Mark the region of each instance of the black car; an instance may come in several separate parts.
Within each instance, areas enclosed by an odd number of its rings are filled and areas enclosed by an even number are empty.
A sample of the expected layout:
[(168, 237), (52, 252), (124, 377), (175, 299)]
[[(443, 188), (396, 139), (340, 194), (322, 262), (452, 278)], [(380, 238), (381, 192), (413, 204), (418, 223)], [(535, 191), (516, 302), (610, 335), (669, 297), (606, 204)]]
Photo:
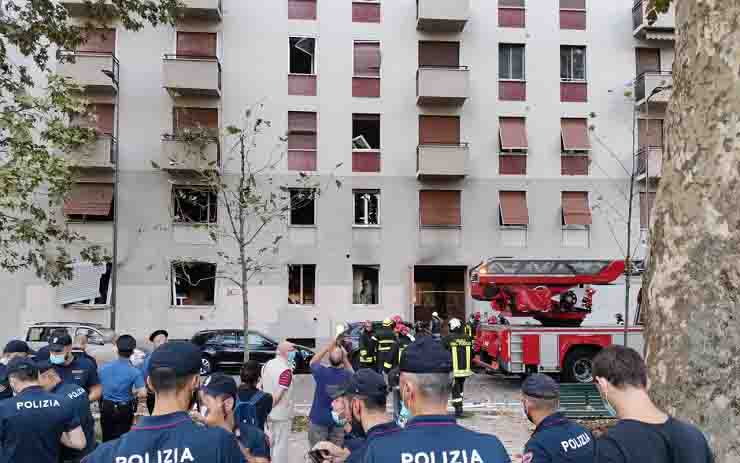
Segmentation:
[[(243, 363), (244, 355), (244, 340), (243, 331), (231, 329), (220, 329), (199, 331), (192, 337), (191, 342), (201, 347), (202, 355), (202, 362), (201, 375), (207, 375), (220, 369), (238, 370)], [(259, 332), (250, 330), (248, 334), (248, 340), (250, 359), (263, 364), (275, 357), (277, 348), (278, 342)], [(302, 346), (296, 346), (297, 351), (295, 373), (306, 373), (310, 371), (309, 363), (314, 354), (312, 350)]]

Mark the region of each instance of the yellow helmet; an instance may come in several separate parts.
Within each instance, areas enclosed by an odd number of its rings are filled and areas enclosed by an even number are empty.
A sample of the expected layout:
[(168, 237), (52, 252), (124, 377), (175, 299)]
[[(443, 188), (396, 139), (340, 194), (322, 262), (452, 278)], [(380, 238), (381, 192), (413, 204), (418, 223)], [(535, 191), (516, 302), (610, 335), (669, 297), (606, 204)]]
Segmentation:
[(382, 321), (383, 326), (390, 326), (394, 323), (393, 322), (390, 318), (387, 318)]

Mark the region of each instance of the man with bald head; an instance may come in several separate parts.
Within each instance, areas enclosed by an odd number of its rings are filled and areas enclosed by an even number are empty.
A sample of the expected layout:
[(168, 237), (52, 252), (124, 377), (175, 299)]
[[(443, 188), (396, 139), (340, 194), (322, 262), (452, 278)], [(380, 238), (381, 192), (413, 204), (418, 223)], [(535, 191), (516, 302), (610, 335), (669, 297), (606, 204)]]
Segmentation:
[(266, 430), (270, 437), (272, 446), (272, 463), (288, 463), (288, 440), (291, 430), (294, 407), (292, 393), (292, 383), (293, 375), (292, 371), (295, 365), (296, 350), (290, 342), (282, 342), (278, 345), (276, 357), (265, 364), (263, 368), (262, 379), (263, 391), (272, 395), (273, 399), (273, 407), (266, 424)]

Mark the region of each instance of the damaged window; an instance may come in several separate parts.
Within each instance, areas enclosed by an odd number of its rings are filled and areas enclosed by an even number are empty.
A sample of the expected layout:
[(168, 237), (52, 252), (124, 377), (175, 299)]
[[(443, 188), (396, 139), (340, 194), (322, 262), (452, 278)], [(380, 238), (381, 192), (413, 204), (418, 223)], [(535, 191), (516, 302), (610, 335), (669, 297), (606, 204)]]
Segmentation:
[(316, 266), (311, 263), (306, 265), (288, 265), (289, 275), (289, 293), (288, 300), (289, 304), (300, 305), (315, 305), (315, 278)]
[(205, 188), (177, 187), (173, 187), (173, 199), (174, 219), (176, 223), (184, 223), (201, 224), (216, 223), (217, 219), (217, 195), (215, 191)]
[(88, 263), (78, 263), (73, 265), (73, 275), (72, 280), (66, 281), (57, 288), (57, 301), (62, 305), (68, 305), (72, 304), (81, 305), (110, 305), (111, 293), (112, 286), (110, 284), (112, 269), (112, 265), (110, 264), (95, 266)]
[(311, 189), (290, 189), (290, 225), (305, 226), (311, 226), (315, 225), (315, 191)]
[(354, 224), (358, 226), (368, 226), (379, 225), (379, 208), (380, 194), (378, 190), (356, 190), (353, 192), (354, 196), (354, 207), (355, 213)]
[(174, 262), (172, 265), (172, 306), (207, 306), (214, 305), (215, 301), (215, 291), (216, 265), (212, 263), (200, 262)]
[(380, 150), (380, 114), (353, 114), (353, 150)]
[(314, 74), (315, 70), (314, 66), (315, 48), (316, 42), (314, 38), (294, 37), (289, 37), (290, 59), (290, 74)]
[(359, 266), (353, 266), (353, 304), (374, 305), (379, 304), (379, 266)]

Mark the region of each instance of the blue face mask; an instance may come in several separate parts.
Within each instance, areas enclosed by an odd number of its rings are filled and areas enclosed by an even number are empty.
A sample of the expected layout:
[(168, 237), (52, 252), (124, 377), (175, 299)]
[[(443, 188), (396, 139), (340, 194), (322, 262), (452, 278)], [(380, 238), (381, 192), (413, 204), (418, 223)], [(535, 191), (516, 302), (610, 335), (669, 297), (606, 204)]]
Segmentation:
[(290, 351), (288, 354), (287, 358), (288, 362), (292, 365), (295, 365), (295, 361), (297, 353), (296, 351)]
[(50, 354), (49, 360), (51, 364), (58, 365), (63, 365), (65, 362), (65, 356), (64, 354), (58, 355)]
[(603, 402), (606, 409), (612, 416), (617, 417), (617, 412), (607, 399), (607, 398), (606, 394), (602, 393), (601, 389), (599, 386), (599, 391)]
[(338, 413), (333, 410), (332, 409), (331, 414), (333, 420), (337, 426), (345, 426), (347, 422), (347, 420), (339, 415)]
[(411, 413), (406, 406), (402, 402), (402, 406), (400, 412), (399, 410), (398, 423), (399, 426), (404, 427), (409, 420), (410, 420), (412, 416)]

